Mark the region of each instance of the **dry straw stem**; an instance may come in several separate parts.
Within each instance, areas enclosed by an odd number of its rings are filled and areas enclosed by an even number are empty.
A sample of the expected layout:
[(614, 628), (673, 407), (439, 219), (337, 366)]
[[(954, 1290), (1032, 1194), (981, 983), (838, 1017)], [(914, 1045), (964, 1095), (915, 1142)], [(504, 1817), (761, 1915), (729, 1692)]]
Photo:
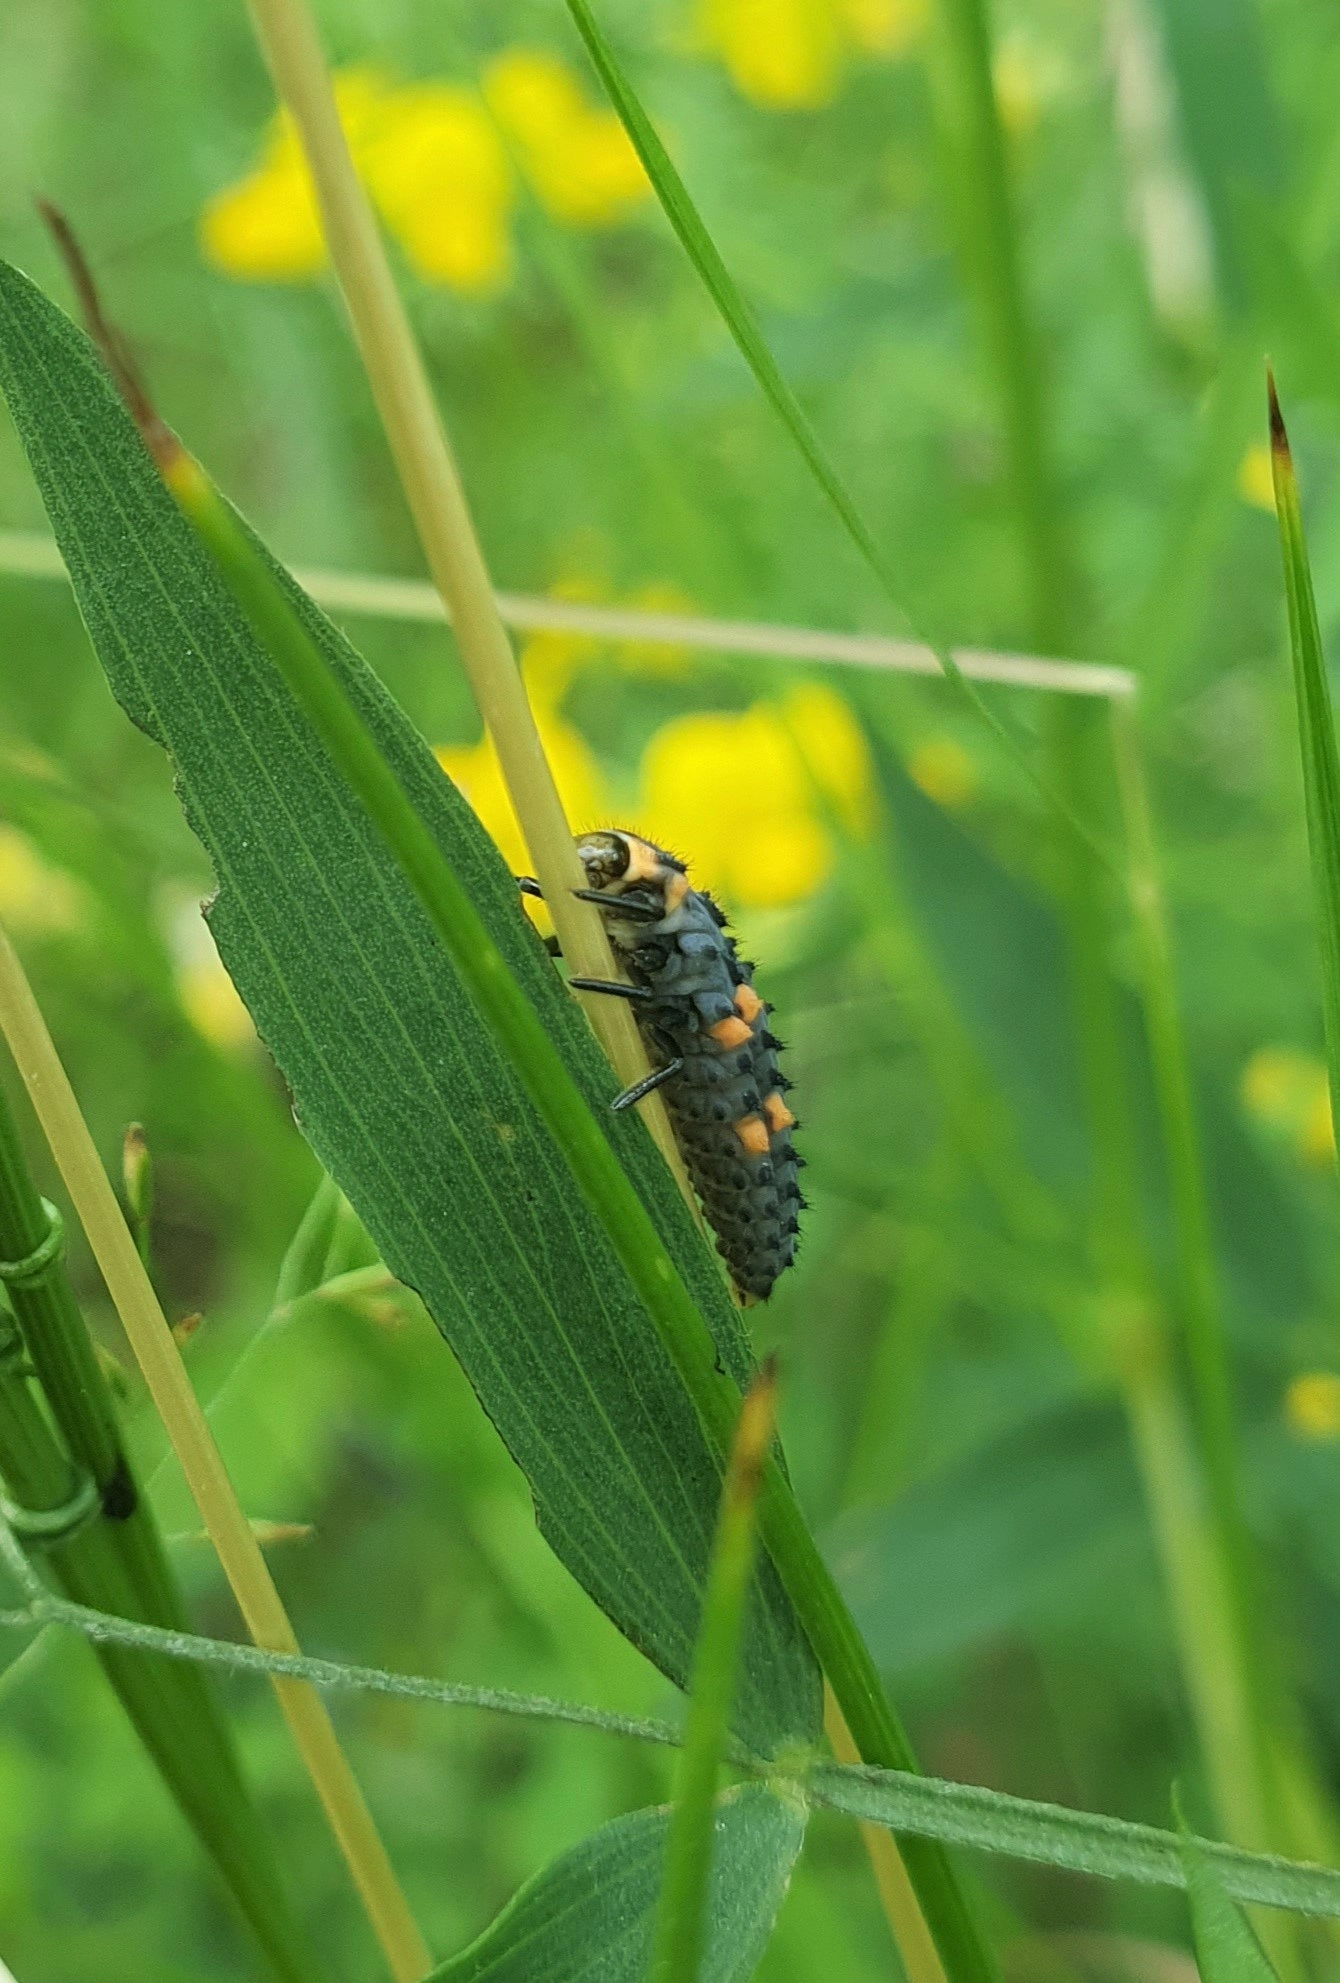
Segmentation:
[[(568, 633), (611, 642), (625, 642), (932, 677), (943, 675), (935, 650), (918, 641), (824, 629), (588, 604), (539, 596), (498, 592), (495, 599), (501, 621), (518, 630)], [(960, 672), (970, 680), (1088, 698), (1130, 698), (1137, 680), (1130, 670), (1116, 666), (993, 649), (955, 647), (951, 652)], [(424, 582), (376, 574), (295, 567), (292, 575), (318, 604), (329, 610), (412, 623), (449, 623), (449, 614), (436, 588)], [(0, 571), (8, 575), (69, 580), (54, 540), (42, 533), (0, 530)]]
[[(572, 974), (608, 980), (618, 975), (597, 909), (571, 894), (585, 879), (498, 608), (457, 469), (369, 202), (355, 171), (342, 130), (314, 20), (304, 0), (248, 0), (255, 30), (278, 93), (293, 118), (315, 183), (328, 249), (429, 570), (451, 620), (458, 647)], [(587, 994), (580, 1001), (620, 1080), (631, 1084), (650, 1069), (631, 1010), (623, 1000)], [(660, 1097), (653, 1094), (639, 1107), (689, 1203), (694, 1203)]]
[[(20, 963), (6, 934), (0, 928), (0, 1029), (4, 1035), (188, 1484), (254, 1641), (265, 1650), (293, 1654), (300, 1651), (293, 1630), (178, 1354), (173, 1338)], [(320, 1697), (308, 1683), (274, 1676), (275, 1693), (396, 1982), (413, 1983), (432, 1963)]]
[[(885, 1915), (908, 1983), (947, 1983), (945, 1972), (893, 1834), (882, 1826), (860, 1820), (859, 1827)], [(830, 1686), (825, 1682), (825, 1730), (836, 1758), (843, 1764), (860, 1764), (861, 1757)]]

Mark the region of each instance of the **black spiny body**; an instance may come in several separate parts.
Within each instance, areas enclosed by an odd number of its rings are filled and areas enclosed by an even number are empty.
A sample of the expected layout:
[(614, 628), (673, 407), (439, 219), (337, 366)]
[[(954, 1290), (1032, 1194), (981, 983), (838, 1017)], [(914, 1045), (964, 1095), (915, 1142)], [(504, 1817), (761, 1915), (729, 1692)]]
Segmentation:
[(740, 960), (715, 902), (690, 886), (681, 862), (633, 834), (616, 831), (584, 835), (577, 843), (594, 899), (602, 911), (613, 948), (635, 988), (634, 1010), (654, 1062), (671, 1071), (659, 1078), (677, 1143), (733, 1280), (742, 1293), (763, 1299), (794, 1257), (801, 1199), (786, 1082), (777, 1065), (778, 1042), (766, 1028), (767, 1009), (752, 987), (752, 966)]

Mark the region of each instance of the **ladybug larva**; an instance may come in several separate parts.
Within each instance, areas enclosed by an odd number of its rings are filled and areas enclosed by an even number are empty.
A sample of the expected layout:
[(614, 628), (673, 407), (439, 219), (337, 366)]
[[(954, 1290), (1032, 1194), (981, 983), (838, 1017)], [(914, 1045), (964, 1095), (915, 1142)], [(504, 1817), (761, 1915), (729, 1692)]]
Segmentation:
[[(611, 1107), (622, 1110), (661, 1087), (677, 1143), (735, 1285), (745, 1294), (764, 1299), (794, 1256), (802, 1199), (791, 1133), (796, 1121), (785, 1099), (790, 1084), (776, 1066), (780, 1043), (766, 1027), (768, 1009), (752, 986), (752, 966), (739, 958), (721, 912), (708, 894), (691, 887), (682, 862), (642, 838), (621, 830), (581, 835), (576, 844), (590, 886), (575, 892), (600, 907), (614, 952), (632, 982), (571, 978), (573, 987), (629, 999), (656, 1070), (616, 1098)], [(539, 893), (535, 882), (521, 882), (526, 892)]]

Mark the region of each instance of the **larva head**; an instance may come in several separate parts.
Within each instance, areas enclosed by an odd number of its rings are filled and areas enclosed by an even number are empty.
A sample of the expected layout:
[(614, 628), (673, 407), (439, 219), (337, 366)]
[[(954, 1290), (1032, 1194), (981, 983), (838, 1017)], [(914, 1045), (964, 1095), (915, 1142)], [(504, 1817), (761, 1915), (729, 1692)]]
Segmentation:
[(585, 869), (589, 886), (615, 898), (635, 889), (663, 889), (672, 876), (683, 873), (681, 864), (646, 840), (621, 829), (584, 834), (577, 839), (577, 851)]

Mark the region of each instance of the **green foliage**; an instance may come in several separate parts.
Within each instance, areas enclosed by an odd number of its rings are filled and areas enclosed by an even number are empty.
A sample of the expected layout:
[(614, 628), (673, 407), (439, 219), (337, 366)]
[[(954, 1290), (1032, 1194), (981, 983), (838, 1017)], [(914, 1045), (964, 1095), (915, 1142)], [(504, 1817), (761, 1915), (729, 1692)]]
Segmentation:
[(1190, 1833), (1178, 1809), (1181, 1848), (1190, 1905), (1195, 1950), (1202, 1983), (1276, 1983), (1276, 1974), (1240, 1909), (1233, 1902), (1219, 1869), (1202, 1842)]
[[(643, 1983), (652, 1946), (651, 1930), (669, 1819), (666, 1811), (641, 1811), (604, 1827), (537, 1875), (472, 1947), (435, 1970), (429, 1983)], [(699, 1976), (701, 1983), (745, 1983), (756, 1970), (804, 1833), (803, 1812), (759, 1786), (746, 1786), (721, 1798), (714, 1821), (705, 1946)]]
[[(531, 1481), (541, 1528), (610, 1616), (674, 1677), (686, 1675), (715, 1504), (716, 1471), (691, 1406), (598, 1225), (584, 1209), (536, 1111), (441, 949), (411, 887), (289, 696), (173, 506), (84, 339), (14, 271), (0, 272), (3, 383), (57, 527), (94, 641), (129, 714), (172, 754), (190, 821), (208, 850), (220, 885), (209, 916), (218, 944), (292, 1090), (308, 1140), (356, 1207), (390, 1268), (425, 1300)], [(486, 918), (491, 938), (564, 1049), (592, 1107), (608, 1098), (609, 1073), (521, 914), (513, 882), (430, 754), (332, 627), (290, 586), (309, 632)], [(738, 1727), (762, 1751), (817, 1729), (817, 1691), (808, 1649), (773, 1575), (763, 1567), (746, 1660)], [(740, 1327), (678, 1195), (638, 1123), (614, 1129), (737, 1378), (748, 1369)]]

